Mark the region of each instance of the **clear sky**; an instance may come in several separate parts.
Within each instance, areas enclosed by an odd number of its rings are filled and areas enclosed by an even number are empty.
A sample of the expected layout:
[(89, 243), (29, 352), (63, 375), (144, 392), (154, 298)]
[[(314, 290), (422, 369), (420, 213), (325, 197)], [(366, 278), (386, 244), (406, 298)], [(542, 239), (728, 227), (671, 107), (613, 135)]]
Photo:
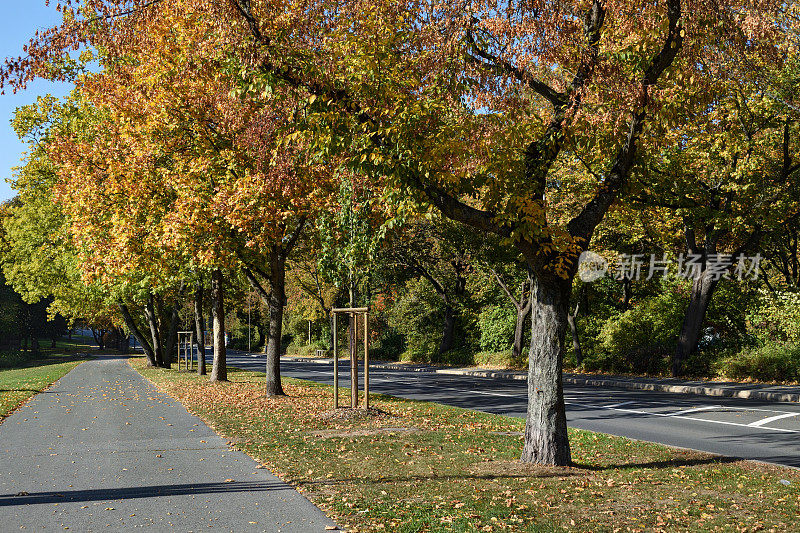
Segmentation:
[[(16, 57), (22, 54), (22, 48), (38, 29), (54, 26), (60, 19), (60, 15), (55, 9), (55, 1), (51, 1), (49, 7), (45, 7), (45, 0), (0, 0), (0, 60), (10, 56)], [(0, 202), (14, 196), (14, 192), (5, 180), (12, 177), (12, 167), (17, 166), (26, 147), (18, 139), (10, 125), (10, 121), (17, 107), (35, 102), (37, 96), (50, 93), (56, 96), (63, 96), (69, 93), (70, 86), (38, 81), (25, 90), (13, 95), (8, 89), (5, 95), (0, 95)]]

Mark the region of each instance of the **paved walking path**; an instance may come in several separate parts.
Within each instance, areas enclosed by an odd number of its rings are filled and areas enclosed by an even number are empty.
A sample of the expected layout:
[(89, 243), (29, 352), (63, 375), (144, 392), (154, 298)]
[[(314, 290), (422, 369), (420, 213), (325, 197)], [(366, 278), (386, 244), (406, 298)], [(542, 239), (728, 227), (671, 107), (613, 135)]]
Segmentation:
[[(702, 395), (706, 396), (739, 398), (773, 402), (800, 402), (800, 386), (786, 386), (771, 384), (747, 383), (712, 381), (687, 380), (668, 378), (652, 378), (594, 374), (565, 373), (563, 377), (564, 383), (568, 385), (608, 387), (630, 390), (643, 390)], [(521, 380), (527, 380), (527, 372), (510, 370), (495, 370), (470, 367), (448, 367), (419, 364), (412, 364), (376, 361), (370, 363), (370, 368), (389, 369), (418, 372), (429, 372), (476, 377)], [(284, 357), (284, 359), (300, 362), (314, 362), (322, 364), (332, 364), (331, 358)]]
[(335, 524), (298, 492), (269, 473), (244, 453), (232, 449), (198, 418), (189, 414), (179, 403), (161, 393), (129, 366), (124, 358), (101, 357), (78, 366), (48, 390), (40, 394), (0, 424), (0, 531), (34, 530), (117, 531), (139, 528), (148, 531), (245, 531), (317, 532)]

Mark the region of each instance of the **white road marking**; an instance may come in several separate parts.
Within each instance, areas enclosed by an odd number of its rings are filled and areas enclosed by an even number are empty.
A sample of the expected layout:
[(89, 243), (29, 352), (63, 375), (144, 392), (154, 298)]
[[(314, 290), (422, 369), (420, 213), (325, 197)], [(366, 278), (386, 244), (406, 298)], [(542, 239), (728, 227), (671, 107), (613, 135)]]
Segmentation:
[(767, 418), (748, 424), (749, 427), (761, 427), (769, 423), (782, 419), (800, 415), (800, 412), (795, 412), (793, 413), (787, 412), (782, 414)]
[[(615, 408), (585, 404), (574, 402), (564, 402), (568, 404), (575, 405), (587, 408), (598, 409), (605, 409), (642, 415), (662, 417), (676, 417), (672, 414), (668, 414), (644, 411), (633, 409)], [(723, 425), (728, 425), (749, 428), (754, 428), (746, 424), (706, 419), (687, 416), (677, 416), (682, 420), (690, 420)], [(766, 426), (755, 426), (757, 429), (788, 433), (800, 433), (800, 431), (780, 428), (774, 428)]]
[[(800, 431), (766, 426), (767, 424), (777, 420), (794, 416), (800, 416), (800, 412), (792, 412), (767, 409), (736, 406), (726, 408), (746, 411), (755, 411), (781, 414), (747, 424), (699, 418), (684, 415), (691, 413), (720, 409), (724, 409), (727, 407), (721, 405), (703, 406), (670, 413), (660, 413), (621, 407), (638, 402), (636, 401), (629, 401), (603, 406), (593, 405), (580, 402), (572, 395), (591, 395), (598, 394), (594, 391), (570, 391), (570, 396), (565, 397), (565, 403), (569, 405), (576, 405), (585, 408), (611, 410), (626, 413), (637, 414), (649, 416), (678, 418), (700, 422), (749, 428), (756, 428), (769, 431), (788, 433), (800, 433)], [(513, 398), (520, 399), (527, 391), (514, 394), (477, 390), (466, 390), (449, 387), (435, 387), (437, 392), (449, 391), (464, 394), (472, 394)], [(373, 380), (381, 382), (389, 381), (396, 384), (406, 380), (421, 381), (424, 376), (414, 375), (400, 377), (395, 375), (390, 378), (374, 376)], [(305, 372), (330, 375), (331, 371), (304, 370)]]
[[(474, 391), (468, 391), (477, 394), (505, 397), (519, 398), (522, 396), (519, 394), (510, 394), (494, 392), (486, 391), (478, 391), (472, 390)], [(458, 392), (464, 392), (457, 389), (447, 389)]]
[(625, 405), (629, 405), (634, 403), (638, 403), (635, 401), (625, 401), (627, 402), (623, 402), (615, 404), (604, 406), (606, 408), (613, 408), (620, 407)]
[(673, 413), (663, 414), (663, 416), (681, 416), (685, 414), (710, 410), (721, 409), (725, 407), (718, 405), (713, 405), (711, 406), (703, 406), (695, 408), (678, 411)]

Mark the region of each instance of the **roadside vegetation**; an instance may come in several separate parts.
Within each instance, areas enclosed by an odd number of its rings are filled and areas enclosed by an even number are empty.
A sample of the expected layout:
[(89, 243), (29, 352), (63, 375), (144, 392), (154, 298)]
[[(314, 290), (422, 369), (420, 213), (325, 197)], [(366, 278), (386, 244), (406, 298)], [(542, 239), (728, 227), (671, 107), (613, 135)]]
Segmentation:
[(286, 397), (266, 398), (263, 374), (229, 369), (229, 383), (211, 383), (193, 373), (146, 367), (144, 358), (130, 359), (135, 369), (207, 422), (234, 447), (250, 455), (305, 494), (348, 531), (381, 531), (404, 532), (431, 531), (787, 531), (794, 528), (800, 508), (800, 473), (796, 470), (734, 460), (580, 430), (570, 430), (574, 466), (566, 468), (527, 465), (518, 461), (525, 421), (429, 403), (375, 395), (370, 404), (378, 411), (367, 417), (344, 409), (333, 416), (331, 387), (284, 377)]
[(89, 350), (89, 346), (83, 346), (70, 343), (57, 343), (56, 347), (44, 349), (37, 355), (17, 351), (11, 352), (0, 352), (0, 421), (6, 417), (21, 404), (34, 395), (44, 390), (83, 361), (84, 357), (80, 356), (77, 352)]
[[(40, 78), (76, 85), (63, 100), (44, 95), (16, 112), (12, 125), (29, 150), (11, 179), (19, 196), (0, 207), (0, 258), (4, 277), (25, 302), (47, 301), (50, 313), (137, 340), (152, 367), (172, 367), (180, 332), (194, 331), (204, 373), (205, 329), (214, 348), (209, 380), (224, 382), (226, 338), (232, 334), (236, 346), (265, 350), (267, 396), (282, 396), (281, 353), (331, 351), (333, 309), (370, 307), (373, 357), (442, 364), (529, 367), (528, 381), (543, 394), (529, 396), (524, 462), (569, 465), (570, 449), (560, 376), (564, 367), (592, 371), (793, 380), (793, 350), (798, 344), (800, 136), (800, 8), (794, 3), (742, 0), (635, 2), (631, 0), (538, 2), (318, 0), (284, 5), (261, 0), (88, 0), (60, 3), (61, 22), (33, 36), (22, 57), (8, 58), (0, 67), (0, 87), (18, 91)], [(598, 280), (580, 270), (587, 253), (609, 268)], [(355, 328), (341, 322), (340, 336), (356, 351)]]

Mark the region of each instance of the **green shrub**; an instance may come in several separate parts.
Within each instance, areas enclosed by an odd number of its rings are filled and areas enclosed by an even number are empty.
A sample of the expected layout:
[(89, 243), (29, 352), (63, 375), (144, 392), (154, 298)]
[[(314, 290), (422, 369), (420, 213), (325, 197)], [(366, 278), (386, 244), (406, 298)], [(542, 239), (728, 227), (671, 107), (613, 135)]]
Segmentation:
[(404, 337), (398, 332), (392, 328), (387, 327), (378, 331), (378, 339), (370, 348), (370, 356), (375, 359), (388, 360), (392, 361), (399, 360), (405, 349)]
[(721, 377), (738, 380), (747, 379), (753, 379), (761, 381), (776, 382), (790, 381), (795, 382), (800, 381), (800, 346), (792, 346), (768, 344), (763, 346), (746, 349), (725, 358), (716, 363), (715, 368)]
[(484, 366), (523, 370), (527, 369), (528, 363), (528, 352), (524, 350), (517, 359), (512, 358), (512, 353), (511, 349), (501, 351), (495, 352), (484, 351), (474, 354), (474, 363), (480, 366)]
[(405, 350), (400, 357), (401, 361), (416, 362), (429, 362), (438, 350), (442, 335), (443, 313), (441, 300), (435, 292), (430, 287), (427, 281), (421, 280), (411, 280), (407, 284), (395, 304), (389, 311), (388, 322), (391, 328), (403, 335), (403, 345)]
[(513, 341), (514, 329), (516, 321), (516, 312), (508, 306), (504, 307), (498, 306), (492, 306), (486, 308), (479, 314), (478, 325), (480, 333), (480, 349), (485, 352), (499, 352), (508, 349), (511, 345)]
[(33, 359), (31, 352), (10, 351), (8, 352), (0, 352), (0, 368), (13, 368), (23, 366)]
[(317, 350), (324, 350), (327, 355), (328, 349), (327, 343), (320, 341), (314, 341), (311, 345), (307, 344), (307, 338), (305, 342), (299, 343), (292, 342), (286, 349), (286, 355), (293, 356), (299, 356), (304, 357), (311, 356), (315, 356)]
[(672, 352), (677, 341), (683, 318), (686, 298), (677, 285), (666, 285), (663, 292), (638, 304), (634, 307), (607, 320), (600, 329), (599, 340), (600, 353), (587, 363), (605, 367), (600, 369), (616, 371), (657, 372), (665, 370), (669, 356)]
[(800, 345), (800, 294), (795, 292), (779, 291), (772, 293), (762, 289), (759, 293), (759, 297), (757, 303), (747, 315), (748, 328), (753, 335), (762, 342), (767, 344), (774, 343), (788, 343), (792, 345)]

